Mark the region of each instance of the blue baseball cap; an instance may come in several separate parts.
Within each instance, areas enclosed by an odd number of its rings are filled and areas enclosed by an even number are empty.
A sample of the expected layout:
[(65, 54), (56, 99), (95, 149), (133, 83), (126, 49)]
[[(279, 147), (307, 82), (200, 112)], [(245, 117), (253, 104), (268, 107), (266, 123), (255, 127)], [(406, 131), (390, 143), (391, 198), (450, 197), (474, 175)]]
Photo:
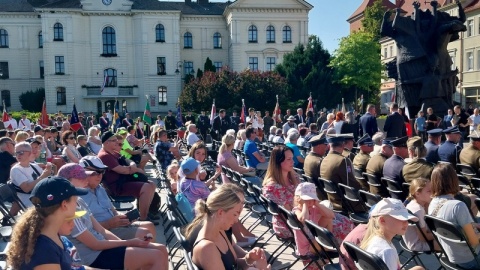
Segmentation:
[(34, 189), (33, 189), (29, 198), (36, 207), (43, 208), (53, 206), (59, 204), (63, 201), (73, 196), (80, 196), (88, 194), (88, 189), (77, 188), (71, 184), (71, 182), (64, 178), (59, 176), (50, 176), (50, 177), (43, 179), (35, 185)]
[(194, 159), (195, 158), (190, 157), (184, 160), (183, 160), (180, 166), (181, 169), (185, 175), (191, 174), (192, 173), (198, 168), (199, 162)]

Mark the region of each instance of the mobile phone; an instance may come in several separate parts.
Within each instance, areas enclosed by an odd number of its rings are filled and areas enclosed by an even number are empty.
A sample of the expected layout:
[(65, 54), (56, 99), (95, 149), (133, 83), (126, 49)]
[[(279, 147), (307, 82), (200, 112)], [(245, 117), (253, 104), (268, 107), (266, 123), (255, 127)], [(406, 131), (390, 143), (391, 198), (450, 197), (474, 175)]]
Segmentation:
[(140, 216), (139, 211), (138, 209), (134, 209), (130, 211), (129, 211), (125, 214), (129, 220), (131, 222), (139, 218)]

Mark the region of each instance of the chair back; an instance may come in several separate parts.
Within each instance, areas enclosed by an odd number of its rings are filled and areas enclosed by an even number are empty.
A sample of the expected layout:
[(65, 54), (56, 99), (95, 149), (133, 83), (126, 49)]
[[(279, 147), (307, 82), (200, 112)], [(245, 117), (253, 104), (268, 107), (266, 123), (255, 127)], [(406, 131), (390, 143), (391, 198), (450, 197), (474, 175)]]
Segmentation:
[(378, 202), (382, 200), (382, 197), (378, 196), (380, 195), (373, 194), (369, 192), (361, 190), (359, 190), (359, 194), (361, 198), (369, 210), (373, 205), (374, 205), (378, 203)]
[[(326, 179), (320, 178), (319, 177), (319, 181), (322, 182), (324, 189), (328, 196), (329, 201), (333, 203), (335, 213), (336, 212), (344, 212), (344, 210), (349, 210), (347, 209), (343, 209), (343, 196), (338, 188), (337, 184), (332, 181)], [(341, 209), (335, 209), (339, 207), (335, 205), (340, 202), (340, 205)]]
[(328, 199), (327, 193), (325, 192), (323, 183), (317, 179), (315, 179), (305, 174), (303, 174), (302, 177), (305, 182), (308, 182), (314, 184), (317, 188), (317, 195), (320, 200), (324, 200)]
[(344, 197), (349, 204), (351, 209), (355, 209), (354, 205), (358, 205), (361, 204), (364, 211), (368, 211), (362, 199), (359, 195), (358, 191), (354, 188), (341, 183), (338, 183), (338, 187), (344, 196)]
[(392, 179), (384, 177), (382, 177), (381, 180), (384, 186), (386, 186), (387, 189), (390, 195), (390, 197), (404, 201), (406, 198), (408, 193), (404, 193), (404, 192), (401, 185), (399, 183)]
[(315, 223), (309, 220), (306, 220), (305, 224), (315, 238), (318, 244), (325, 250), (333, 251), (335, 253), (330, 252), (326, 252), (328, 258), (331, 264), (332, 262), (332, 255), (335, 255), (335, 257), (342, 256), (345, 262), (345, 259), (340, 251), (340, 247), (336, 239), (331, 232)]
[[(363, 175), (367, 181), (367, 182), (370, 187), (370, 192), (374, 192), (378, 194), (383, 197), (388, 197), (389, 195), (387, 188), (383, 184), (381, 181), (381, 177), (371, 174), (364, 172)], [(374, 191), (372, 190), (376, 190), (376, 192)]]
[(365, 251), (358, 247), (354, 244), (350, 242), (343, 242), (343, 245), (350, 256), (360, 267), (359, 269), (368, 270), (388, 270), (388, 267), (382, 259), (378, 256)]
[(477, 172), (469, 165), (468, 164), (464, 164), (458, 163), (456, 166), (457, 172), (458, 172), (463, 175), (467, 177), (473, 177), (477, 176)]

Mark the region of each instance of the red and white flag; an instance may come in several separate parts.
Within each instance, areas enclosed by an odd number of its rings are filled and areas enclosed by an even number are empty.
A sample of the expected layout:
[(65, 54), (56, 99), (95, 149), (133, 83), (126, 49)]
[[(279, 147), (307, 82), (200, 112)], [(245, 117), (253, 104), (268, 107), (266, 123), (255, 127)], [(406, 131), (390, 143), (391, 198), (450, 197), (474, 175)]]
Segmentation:
[(277, 100), (275, 108), (273, 114), (274, 121), (278, 123), (282, 122), (281, 117), (281, 111), (278, 100), (278, 95), (276, 95), (276, 98)]
[(244, 99), (242, 99), (242, 107), (240, 119), (240, 123), (246, 123), (246, 109)]
[(104, 89), (107, 85), (108, 81), (108, 75), (106, 71), (104, 74), (104, 81), (101, 89), (101, 93), (103, 93)]
[(313, 114), (314, 112), (313, 104), (313, 100), (310, 92), (310, 97), (308, 99), (308, 104), (306, 110), (306, 112), (311, 111)]
[(215, 100), (214, 98), (211, 111), (210, 120), (210, 125), (212, 125), (213, 127), (214, 118), (216, 114), (216, 111)]
[[(6, 109), (5, 101), (3, 99), (3, 112), (2, 121), (4, 124), (6, 129), (11, 129), (13, 128), (11, 123), (10, 120), (11, 120)], [(7, 125), (8, 122), (8, 127)]]
[(40, 121), (40, 125), (44, 128), (48, 127), (49, 125), (49, 118), (47, 112), (46, 105), (46, 101), (44, 98), (42, 109), (41, 117)]

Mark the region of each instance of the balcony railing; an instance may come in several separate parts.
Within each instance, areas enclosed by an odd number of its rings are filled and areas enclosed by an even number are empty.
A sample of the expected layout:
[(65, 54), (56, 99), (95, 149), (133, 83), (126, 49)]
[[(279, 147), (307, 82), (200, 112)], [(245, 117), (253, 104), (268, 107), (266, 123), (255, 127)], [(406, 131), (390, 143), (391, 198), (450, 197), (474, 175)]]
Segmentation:
[(105, 88), (102, 94), (101, 89), (101, 87), (86, 87), (87, 91), (87, 96), (99, 96), (103, 95), (108, 96), (133, 96), (134, 92), (133, 87), (127, 87), (109, 88)]

